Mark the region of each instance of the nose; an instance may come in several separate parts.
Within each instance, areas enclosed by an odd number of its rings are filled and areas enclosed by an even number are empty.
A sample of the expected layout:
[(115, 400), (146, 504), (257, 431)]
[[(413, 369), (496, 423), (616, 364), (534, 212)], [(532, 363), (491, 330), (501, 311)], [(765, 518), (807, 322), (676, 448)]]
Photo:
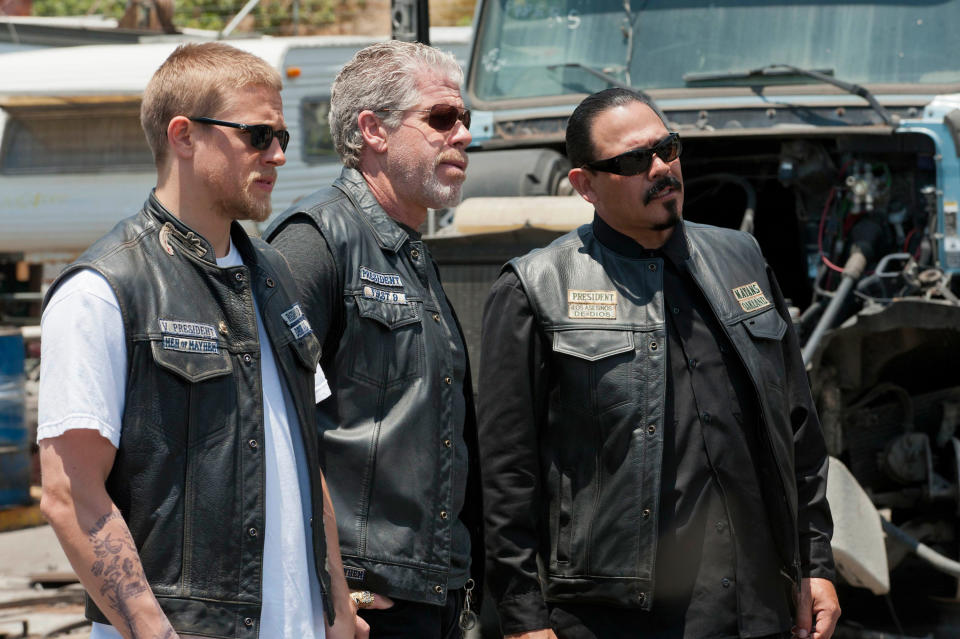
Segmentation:
[(651, 160), (651, 165), (648, 171), (651, 178), (656, 178), (664, 175), (670, 172), (670, 163), (666, 162), (657, 154), (653, 154)]
[(463, 122), (459, 120), (455, 123), (447, 142), (452, 146), (462, 149), (469, 145), (472, 140), (472, 135), (469, 130)]
[(270, 146), (263, 153), (263, 160), (266, 164), (274, 166), (280, 166), (284, 165), (286, 161), (284, 152), (280, 145), (279, 140), (274, 137), (271, 142)]

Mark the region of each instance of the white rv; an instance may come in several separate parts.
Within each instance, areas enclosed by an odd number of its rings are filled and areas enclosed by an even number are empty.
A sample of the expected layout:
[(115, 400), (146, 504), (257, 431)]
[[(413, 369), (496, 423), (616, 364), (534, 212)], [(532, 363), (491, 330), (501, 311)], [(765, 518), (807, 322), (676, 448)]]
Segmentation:
[[(20, 266), (72, 259), (119, 220), (138, 211), (155, 181), (155, 167), (138, 120), (141, 93), (152, 74), (177, 44), (165, 42), (154, 44), (82, 46), (0, 54), (0, 267), (19, 261)], [(330, 140), (327, 116), (330, 85), (335, 75), (356, 50), (379, 39), (367, 37), (321, 36), (314, 37), (237, 39), (229, 43), (264, 58), (282, 73), (284, 117), (292, 136), (272, 199), (275, 213), (332, 180), (341, 170)], [(453, 52), (464, 66), (469, 52), (469, 28), (442, 28), (430, 30), (434, 46)], [(4, 292), (3, 275), (0, 271), (0, 293)]]

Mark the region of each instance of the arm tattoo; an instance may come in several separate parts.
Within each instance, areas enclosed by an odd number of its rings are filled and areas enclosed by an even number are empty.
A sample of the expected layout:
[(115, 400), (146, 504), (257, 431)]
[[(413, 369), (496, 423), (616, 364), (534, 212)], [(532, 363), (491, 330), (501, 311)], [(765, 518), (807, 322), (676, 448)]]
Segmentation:
[[(109, 605), (120, 614), (127, 626), (131, 635), (136, 638), (146, 637), (137, 627), (137, 620), (131, 608), (129, 600), (145, 593), (150, 593), (150, 589), (140, 563), (137, 549), (129, 531), (124, 528), (120, 530), (104, 531), (108, 523), (114, 520), (122, 520), (122, 516), (116, 509), (99, 518), (87, 534), (93, 549), (96, 560), (91, 567), (91, 573), (104, 581), (99, 593), (106, 598)], [(176, 635), (170, 628), (155, 637), (157, 639), (175, 639)]]

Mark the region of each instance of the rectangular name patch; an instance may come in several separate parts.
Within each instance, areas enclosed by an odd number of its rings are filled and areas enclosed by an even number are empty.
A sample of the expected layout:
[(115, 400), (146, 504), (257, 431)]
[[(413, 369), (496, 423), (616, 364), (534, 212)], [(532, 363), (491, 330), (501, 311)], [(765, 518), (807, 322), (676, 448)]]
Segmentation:
[(158, 319), (161, 332), (165, 335), (175, 335), (205, 339), (217, 339), (217, 334), (213, 325), (191, 322), (174, 320)]
[(363, 298), (375, 300), (379, 302), (391, 304), (403, 305), (407, 304), (406, 298), (404, 293), (384, 290), (369, 286), (364, 286), (362, 292)]
[(288, 326), (294, 325), (298, 320), (304, 316), (302, 309), (298, 303), (295, 303), (291, 308), (281, 314), (281, 317)]
[(359, 274), (361, 280), (369, 282), (376, 285), (394, 287), (403, 287), (403, 282), (398, 274), (380, 273), (361, 266)]
[(184, 352), (214, 354), (218, 353), (218, 345), (217, 341), (199, 339), (195, 339), (164, 335), (163, 338), (163, 348), (167, 350), (172, 350)]
[(757, 281), (749, 284), (730, 289), (743, 310), (748, 312), (753, 311), (770, 306), (770, 302), (765, 296)]
[(307, 319), (303, 318), (298, 322), (290, 327), (291, 332), (297, 340), (313, 332), (311, 327)]
[(578, 290), (568, 289), (568, 316), (573, 319), (616, 319), (617, 302), (618, 298), (616, 291), (592, 290)]
[(358, 581), (362, 582), (365, 577), (365, 569), (349, 566), (345, 565), (343, 568), (346, 579), (354, 581)]

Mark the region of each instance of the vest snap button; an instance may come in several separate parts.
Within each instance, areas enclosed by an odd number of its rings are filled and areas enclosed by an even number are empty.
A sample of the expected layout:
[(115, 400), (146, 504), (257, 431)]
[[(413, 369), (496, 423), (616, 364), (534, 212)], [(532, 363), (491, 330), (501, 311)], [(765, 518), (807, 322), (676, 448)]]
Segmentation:
[(275, 287), (275, 281), (271, 278), (267, 277), (269, 278), (266, 278), (265, 283), (267, 287), (271, 288)]
[(442, 594), (443, 592), (443, 587), (440, 585), (435, 585), (434, 588), (434, 592), (438, 594)]
[(440, 314), (438, 313), (434, 313), (433, 315), (433, 319), (437, 322), (440, 322)]
[(651, 351), (656, 351), (658, 348), (658, 343), (654, 341), (655, 342), (650, 342), (649, 347)]
[(410, 252), (411, 257), (415, 260), (419, 259), (420, 253), (418, 249), (412, 249)]
[(241, 282), (244, 280), (244, 276), (242, 272), (237, 272), (234, 277), (237, 282)]
[(244, 354), (243, 357), (243, 361), (248, 364), (252, 363), (252, 358), (250, 354)]
[(448, 376), (447, 376), (445, 377), (444, 378), (444, 382), (448, 385), (452, 384), (452, 378)]
[(248, 627), (252, 626), (254, 622), (251, 618), (248, 617), (243, 620), (244, 625)]
[(443, 445), (447, 448), (451, 448), (452, 446), (452, 441), (449, 439), (444, 439), (443, 441)]
[(248, 532), (249, 536), (253, 537), (257, 537), (257, 529), (252, 527), (248, 529)]
[(651, 510), (647, 508), (642, 510), (641, 515), (644, 520), (649, 519), (649, 518), (651, 514)]
[(648, 434), (652, 435), (655, 434), (656, 430), (656, 426), (654, 425), (649, 425), (647, 429)]
[(220, 333), (225, 335), (227, 332), (228, 328), (226, 322), (222, 319), (218, 324), (218, 329)]
[(258, 446), (258, 441), (254, 439), (250, 439), (248, 442), (249, 447), (255, 450)]
[(652, 272), (658, 271), (657, 270), (657, 265), (654, 263), (652, 263), (648, 265), (648, 269)]
[(441, 511), (440, 513), (440, 517), (441, 519), (446, 520), (448, 517), (448, 513), (445, 511)]

